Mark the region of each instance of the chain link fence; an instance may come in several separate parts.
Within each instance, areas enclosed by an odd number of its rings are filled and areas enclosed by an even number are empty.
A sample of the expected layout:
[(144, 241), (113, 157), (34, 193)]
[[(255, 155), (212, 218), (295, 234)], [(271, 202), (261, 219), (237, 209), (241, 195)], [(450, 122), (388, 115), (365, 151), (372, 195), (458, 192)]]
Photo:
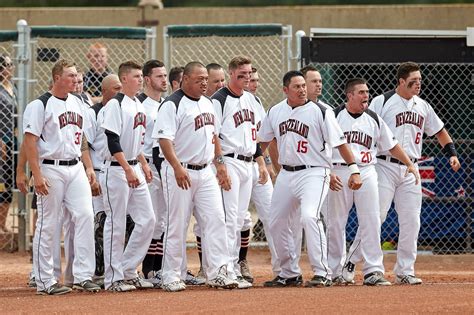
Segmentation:
[[(472, 123), (474, 119), (473, 105), (474, 95), (474, 65), (470, 63), (421, 63), (422, 91), (420, 97), (428, 101), (442, 120), (456, 144), (462, 168), (458, 173), (454, 173), (449, 166), (449, 161), (444, 155), (435, 137), (424, 138), (423, 158), (419, 163), (420, 173), (422, 180), (423, 202), (421, 217), (421, 228), (418, 241), (420, 250), (431, 250), (436, 253), (472, 253), (473, 222), (472, 201), (472, 160), (473, 156), (472, 147), (473, 142)], [(395, 75), (399, 64), (385, 63), (313, 63), (320, 71), (323, 81), (323, 93), (321, 99), (334, 107), (344, 103), (344, 84), (350, 78), (361, 77), (367, 80), (372, 98), (396, 87)], [(392, 206), (386, 221), (382, 227), (382, 242), (389, 248), (395, 248), (398, 240), (398, 223), (395, 211)], [(347, 241), (351, 242), (355, 236), (357, 225), (356, 210), (352, 208), (347, 227)]]
[[(120, 63), (131, 59), (141, 64), (152, 58), (156, 58), (156, 29), (133, 28), (47, 26), (43, 27), (28, 27), (23, 20), (19, 25), (19, 31), (0, 31), (0, 55), (6, 54), (10, 56), (16, 66), (13, 82), (20, 88), (24, 82), (24, 87), (17, 90), (17, 101), (10, 111), (1, 103), (0, 120), (1, 139), (3, 144), (7, 143), (6, 149), (2, 145), (2, 155), (0, 171), (0, 250), (26, 250), (30, 248), (34, 222), (30, 218), (31, 193), (25, 196), (17, 191), (14, 184), (17, 155), (17, 144), (22, 142), (21, 117), (27, 103), (41, 95), (49, 89), (51, 82), (51, 68), (58, 59), (68, 59), (74, 61), (78, 67), (83, 73), (87, 73), (95, 60), (93, 54), (88, 55), (92, 45), (106, 48), (106, 54), (107, 72), (116, 73)], [(13, 195), (13, 202), (8, 202), (11, 195)], [(6, 142), (10, 138), (14, 140)]]

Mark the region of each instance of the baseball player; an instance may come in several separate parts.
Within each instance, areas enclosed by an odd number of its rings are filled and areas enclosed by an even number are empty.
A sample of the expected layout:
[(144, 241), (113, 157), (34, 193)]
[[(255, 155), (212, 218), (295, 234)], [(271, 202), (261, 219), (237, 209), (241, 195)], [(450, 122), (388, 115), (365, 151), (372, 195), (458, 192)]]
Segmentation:
[(167, 74), (165, 66), (161, 61), (155, 60), (149, 60), (143, 65), (144, 85), (144, 92), (137, 97), (143, 105), (147, 119), (146, 131), (144, 139), (144, 144), (143, 153), (148, 162), (152, 164), (151, 168), (153, 175), (153, 179), (148, 185), (154, 212), (156, 219), (153, 235), (148, 251), (142, 263), (142, 270), (144, 277), (156, 287), (161, 287), (161, 272), (163, 252), (163, 235), (164, 231), (166, 207), (163, 194), (161, 179), (159, 173), (160, 161), (154, 161), (153, 156), (153, 146), (159, 148), (158, 143), (152, 139), (152, 133), (159, 106), (163, 100), (162, 93), (166, 93), (167, 89)]
[[(442, 122), (434, 111), (430, 104), (418, 96), (421, 90), (421, 74), (419, 65), (412, 62), (405, 62), (400, 65), (396, 73), (397, 85), (395, 90), (376, 97), (372, 100), (369, 108), (379, 115), (387, 124), (395, 137), (418, 169), (416, 161), (421, 157), (423, 133), (429, 136), (435, 135), (449, 160), (450, 166), (455, 172), (459, 170), (460, 165), (453, 142)], [(385, 221), (392, 202), (394, 201), (400, 229), (397, 251), (397, 259), (394, 269), (397, 284), (417, 285), (422, 283), (421, 279), (415, 276), (414, 266), (417, 253), (417, 240), (420, 227), (420, 218), (422, 197), (421, 184), (412, 176), (405, 177), (406, 168), (398, 158), (393, 156), (392, 152), (385, 150), (379, 150), (377, 157), (376, 170), (378, 175), (380, 200), (381, 222)], [(342, 274), (347, 281), (354, 277), (355, 264), (362, 259), (360, 244), (361, 234), (359, 230), (348, 254), (348, 258)]]
[(384, 277), (383, 254), (380, 246), (380, 218), (378, 184), (377, 175), (375, 168), (377, 150), (388, 151), (405, 165), (407, 174), (412, 172), (418, 184), (419, 175), (415, 167), (394, 137), (386, 123), (375, 113), (368, 109), (369, 90), (366, 81), (361, 78), (355, 78), (347, 81), (345, 87), (347, 103), (340, 106), (335, 110), (335, 115), (338, 122), (354, 155), (361, 174), (361, 178), (364, 183), (363, 187), (356, 191), (352, 191), (344, 185), (339, 185), (340, 182), (345, 183), (350, 174), (339, 152), (334, 150), (332, 159), (333, 165), (332, 173), (337, 177), (337, 181), (330, 184), (329, 199), (329, 209), (326, 219), (328, 247), (328, 263), (332, 273), (333, 283), (340, 284), (347, 284), (342, 275), (346, 251), (346, 237), (345, 233), (347, 220), (352, 204), (356, 206), (359, 227), (361, 252), (365, 262), (363, 271), (364, 275), (364, 285), (377, 286), (392, 285)]
[(168, 78), (172, 92), (174, 92), (180, 88), (183, 74), (184, 67), (174, 67), (170, 70)]
[(162, 275), (163, 289), (170, 292), (186, 290), (182, 268), (184, 258), (183, 249), (186, 239), (186, 233), (193, 207), (195, 216), (202, 230), (202, 236), (204, 255), (207, 259), (207, 266), (206, 274), (209, 286), (232, 289), (238, 286), (237, 282), (227, 276), (227, 265), (230, 261), (227, 245), (224, 214), (221, 197), (216, 176), (209, 165), (216, 155), (216, 171), (219, 184), (225, 189), (230, 189), (230, 184), (223, 158), (221, 154), (220, 141), (218, 137), (219, 125), (212, 102), (203, 94), (206, 92), (208, 75), (205, 66), (198, 62), (192, 62), (185, 65), (181, 88), (167, 98), (160, 106), (152, 137), (159, 140), (160, 148), (165, 158), (161, 170), (163, 189), (167, 210)]
[[(272, 287), (285, 286), (300, 286), (303, 281), (300, 268), (298, 264), (296, 249), (290, 226), (290, 216), (295, 217), (295, 213), (299, 211), (308, 246), (308, 254), (314, 277), (305, 284), (309, 286), (330, 286), (330, 281), (327, 277), (330, 272), (327, 267), (326, 246), (326, 240), (322, 223), (320, 219), (320, 208), (328, 189), (330, 160), (321, 150), (325, 143), (337, 148), (344, 160), (349, 166), (351, 175), (348, 180), (348, 185), (351, 189), (358, 190), (362, 184), (359, 173), (354, 157), (336, 120), (333, 112), (318, 104), (307, 100), (306, 86), (303, 74), (298, 71), (289, 71), (283, 78), (283, 90), (288, 98), (270, 109), (259, 132), (259, 136), (262, 142), (262, 151), (275, 137), (278, 145), (279, 159), (282, 169), (277, 178), (271, 203), (271, 209), (269, 221), (269, 231), (273, 239), (277, 255), (281, 263), (281, 273), (271, 281), (263, 285)], [(327, 270), (320, 270), (316, 267), (321, 261)], [(316, 243), (315, 239), (321, 239), (320, 243)], [(320, 234), (318, 238), (313, 235)]]
[[(100, 178), (106, 216), (104, 231), (105, 288), (111, 291), (121, 292), (139, 289), (153, 288), (152, 284), (138, 277), (136, 268), (143, 261), (151, 241), (155, 224), (155, 218), (148, 188), (146, 183), (152, 181), (152, 172), (142, 152), (143, 148), (146, 125), (146, 117), (144, 107), (135, 96), (142, 87), (143, 79), (141, 66), (132, 61), (126, 61), (119, 66), (118, 76), (122, 84), (122, 92), (109, 101), (106, 106), (102, 109), (103, 115), (99, 115), (98, 125), (103, 129), (107, 138), (107, 146), (100, 152), (104, 162)], [(130, 236), (128, 244), (124, 251), (126, 218), (127, 212), (136, 224)]]
[(239, 288), (248, 288), (253, 286), (241, 276), (239, 261), (240, 235), (249, 204), (252, 187), (252, 175), (253, 169), (252, 162), (254, 158), (259, 167), (259, 181), (262, 185), (267, 181), (268, 175), (260, 147), (257, 143), (257, 127), (262, 118), (258, 108), (262, 106), (253, 95), (245, 90), (248, 86), (252, 71), (251, 60), (243, 56), (237, 56), (230, 61), (228, 69), (230, 79), (228, 85), (215, 93), (212, 97), (218, 120), (221, 126), (218, 136), (221, 140), (223, 153), (232, 185), (230, 191), (223, 191), (224, 209), (226, 213), (226, 222), (228, 246), (233, 263), (229, 267), (229, 275), (239, 282)]
[[(102, 94), (102, 101), (94, 105), (86, 112), (89, 122), (89, 127), (83, 130), (88, 140), (90, 149), (90, 153), (95, 173), (96, 173), (96, 178), (100, 178), (100, 173), (103, 163), (103, 159), (99, 154), (107, 145), (107, 138), (97, 123), (97, 119), (103, 108), (107, 103), (121, 91), (122, 85), (117, 75), (110, 74), (102, 80), (101, 88)], [(92, 197), (95, 220), (94, 234), (95, 244), (95, 252), (96, 266), (94, 276), (94, 282), (103, 287), (104, 283), (104, 264), (103, 241), (103, 231), (106, 218), (104, 207), (104, 203), (101, 186), (98, 180), (91, 186), (93, 198)]]
[(58, 220), (62, 207), (70, 214), (75, 226), (74, 235), (74, 288), (95, 292), (101, 289), (91, 281), (94, 268), (93, 239), (93, 220), (92, 199), (88, 180), (88, 176), (92, 179), (94, 174), (92, 168), (88, 170), (87, 176), (80, 158), (83, 141), (83, 129), (85, 122), (81, 98), (68, 92), (73, 91), (77, 82), (77, 72), (73, 63), (66, 60), (59, 60), (52, 68), (53, 85), (51, 90), (27, 105), (25, 110), (23, 123), (25, 136), (24, 141), (24, 149), (33, 174), (35, 191), (38, 197), (38, 217), (33, 245), (35, 274), (38, 294), (49, 295), (56, 295), (68, 293), (72, 289), (60, 285), (54, 276), (53, 269), (53, 250), (56, 232), (60, 227)]

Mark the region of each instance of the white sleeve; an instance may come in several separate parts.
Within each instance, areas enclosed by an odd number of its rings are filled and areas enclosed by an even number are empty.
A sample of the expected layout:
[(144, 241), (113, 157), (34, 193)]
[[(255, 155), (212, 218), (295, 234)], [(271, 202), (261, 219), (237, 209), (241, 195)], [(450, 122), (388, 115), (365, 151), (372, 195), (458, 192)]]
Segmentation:
[(168, 139), (172, 141), (174, 140), (177, 129), (177, 109), (175, 103), (170, 101), (167, 101), (161, 105), (158, 111), (157, 116), (152, 134), (152, 139)]
[(426, 102), (427, 108), (427, 114), (424, 127), (424, 132), (429, 136), (433, 136), (444, 128), (444, 124), (435, 112), (431, 105), (427, 104)]
[(87, 122), (84, 127), (83, 130), (86, 137), (89, 143), (93, 143), (95, 141), (97, 128), (97, 121), (95, 111), (91, 108), (89, 108), (89, 109), (85, 111), (85, 119)]
[(272, 124), (272, 119), (270, 116), (271, 111), (269, 111), (265, 116), (263, 120), (262, 124), (258, 133), (258, 136), (261, 142), (267, 142), (272, 141), (275, 136), (274, 129), (273, 131)]
[(383, 119), (379, 116), (378, 117), (380, 126), (379, 131), (379, 136), (377, 140), (377, 150), (380, 152), (387, 151), (393, 148), (398, 142), (390, 129)]
[(369, 109), (375, 112), (376, 114), (381, 115), (384, 99), (384, 95), (379, 95), (372, 100), (369, 106)]
[[(217, 121), (219, 126), (223, 125), (222, 124), (223, 116), (222, 107), (221, 103), (217, 100), (216, 99), (212, 99), (212, 102), (213, 104), (216, 117), (216, 121)], [(219, 131), (220, 133), (220, 129), (219, 127)]]
[(119, 102), (115, 99), (111, 99), (107, 104), (102, 110), (104, 111), (103, 116), (103, 120), (101, 121), (100, 126), (102, 129), (110, 131), (120, 136), (122, 131), (122, 117), (121, 108)]
[(42, 133), (43, 128), (45, 121), (44, 122), (45, 111), (45, 107), (40, 100), (35, 100), (28, 104), (24, 112), (23, 117), (23, 126), (24, 134), (30, 133), (38, 137), (40, 137)]
[(336, 119), (333, 110), (326, 109), (323, 124), (323, 134), (324, 140), (328, 143), (330, 147), (334, 148), (346, 143), (346, 139), (343, 133), (341, 128)]

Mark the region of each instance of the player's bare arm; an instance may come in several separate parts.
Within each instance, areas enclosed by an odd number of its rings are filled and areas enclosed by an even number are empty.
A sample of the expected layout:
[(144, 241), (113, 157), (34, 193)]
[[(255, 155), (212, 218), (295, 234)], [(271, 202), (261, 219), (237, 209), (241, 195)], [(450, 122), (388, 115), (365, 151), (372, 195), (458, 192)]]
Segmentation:
[(139, 179), (135, 173), (133, 169), (128, 163), (123, 152), (117, 152), (113, 154), (114, 157), (123, 169), (124, 169), (126, 177), (129, 187), (134, 188), (138, 187), (140, 184)]
[(227, 169), (225, 165), (224, 160), (222, 156), (222, 152), (220, 142), (220, 140), (217, 135), (214, 135), (215, 153), (214, 166), (215, 164), (216, 170), (216, 176), (218, 180), (219, 185), (225, 190), (228, 191), (231, 189), (231, 180), (229, 176), (228, 177)]
[(142, 170), (145, 176), (146, 182), (149, 183), (152, 181), (153, 177), (153, 175), (150, 167), (143, 154), (139, 154), (137, 158), (141, 164)]
[(88, 143), (85, 135), (83, 133), (81, 148), (81, 155), (82, 153), (81, 159), (85, 168), (86, 173), (89, 183), (91, 186), (97, 183), (96, 176), (91, 158), (90, 156)]
[(268, 152), (272, 162), (273, 168), (275, 172), (275, 176), (280, 172), (281, 166), (278, 162), (279, 153), (278, 152), (277, 142), (275, 138), (270, 142), (268, 149)]
[(185, 190), (191, 187), (191, 180), (187, 171), (181, 164), (177, 157), (173, 147), (173, 144), (171, 140), (161, 138), (159, 139), (160, 147), (163, 152), (164, 157), (170, 164), (173, 168), (175, 174), (175, 178), (177, 183), (179, 187)]
[(457, 157), (457, 153), (453, 142), (449, 134), (445, 128), (444, 127), (441, 131), (436, 134), (439, 144), (443, 147), (443, 151), (449, 158), (449, 162), (452, 169), (456, 172), (460, 169), (461, 165)]
[(27, 156), (27, 160), (30, 166), (33, 176), (34, 182), (34, 186), (35, 190), (38, 195), (48, 195), (49, 191), (47, 190), (49, 185), (47, 181), (42, 175), (39, 165), (39, 162), (37, 146), (36, 144), (39, 138), (39, 137), (27, 132), (25, 133), (24, 144), (25, 153), (28, 152)]
[(330, 182), (329, 186), (331, 190), (336, 191), (336, 192), (341, 190), (343, 188), (343, 184), (342, 181), (339, 176), (336, 175), (331, 173), (330, 176)]
[(337, 147), (341, 156), (348, 165), (351, 172), (351, 176), (349, 178), (348, 183), (348, 187), (353, 190), (358, 190), (362, 185), (362, 181), (360, 177), (360, 172), (355, 161), (355, 159), (351, 150), (348, 144), (343, 144)]
[(28, 191), (28, 179), (25, 172), (25, 168), (27, 160), (26, 158), (24, 146), (24, 142), (23, 142), (20, 148), (19, 156), (16, 171), (16, 183), (17, 187), (21, 192), (26, 194)]
[(407, 169), (405, 175), (406, 176), (410, 173), (414, 174), (416, 181), (415, 183), (417, 186), (420, 181), (420, 177), (419, 173), (404, 150), (403, 149), (399, 144), (396, 144), (393, 148), (389, 150), (392, 155), (399, 160), (404, 163), (407, 167)]

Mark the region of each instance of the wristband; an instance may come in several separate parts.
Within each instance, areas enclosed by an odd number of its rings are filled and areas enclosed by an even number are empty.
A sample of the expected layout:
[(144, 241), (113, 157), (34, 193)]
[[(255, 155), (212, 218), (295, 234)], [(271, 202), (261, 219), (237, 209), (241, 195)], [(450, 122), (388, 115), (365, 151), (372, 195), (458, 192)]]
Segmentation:
[(356, 163), (353, 163), (348, 166), (351, 173), (352, 174), (360, 174), (360, 171)]
[(269, 157), (268, 155), (264, 157), (265, 164), (267, 165), (271, 165), (272, 163), (270, 156)]
[(457, 156), (457, 152), (455, 148), (454, 143), (453, 144), (452, 142), (445, 145), (442, 150), (446, 155), (449, 158), (453, 156)]

